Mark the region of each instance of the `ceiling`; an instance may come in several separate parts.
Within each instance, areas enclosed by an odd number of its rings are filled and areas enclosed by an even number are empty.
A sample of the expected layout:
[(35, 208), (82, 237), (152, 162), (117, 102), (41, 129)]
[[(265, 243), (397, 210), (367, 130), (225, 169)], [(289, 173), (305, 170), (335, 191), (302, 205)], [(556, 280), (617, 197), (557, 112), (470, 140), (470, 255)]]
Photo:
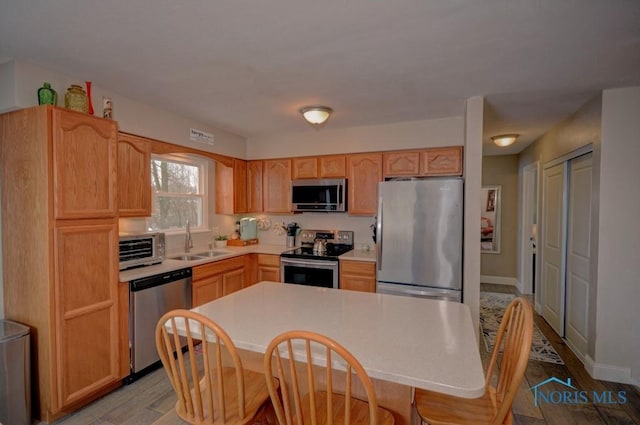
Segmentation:
[[(499, 152), (514, 154), (605, 88), (640, 85), (640, 1), (634, 0), (397, 0), (320, 0), (183, 0), (0, 0), (0, 63), (12, 59), (28, 61), (82, 80), (90, 80), (106, 89), (252, 139), (281, 133), (311, 131), (296, 110), (307, 104), (324, 104), (336, 110), (326, 127), (333, 129), (462, 115), (466, 98), (484, 95), (488, 105), (485, 136), (509, 132), (522, 134), (516, 145)], [(485, 154), (498, 153), (487, 140)]]

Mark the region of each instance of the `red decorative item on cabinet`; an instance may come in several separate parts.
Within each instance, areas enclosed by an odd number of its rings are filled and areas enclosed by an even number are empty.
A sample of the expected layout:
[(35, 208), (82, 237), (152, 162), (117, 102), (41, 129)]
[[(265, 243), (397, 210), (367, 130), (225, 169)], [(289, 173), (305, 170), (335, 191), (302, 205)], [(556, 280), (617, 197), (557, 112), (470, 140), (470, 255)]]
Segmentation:
[(86, 81), (86, 86), (87, 90), (86, 90), (88, 102), (88, 114), (93, 115), (94, 115), (94, 111), (92, 103), (91, 92), (91, 83), (90, 81)]

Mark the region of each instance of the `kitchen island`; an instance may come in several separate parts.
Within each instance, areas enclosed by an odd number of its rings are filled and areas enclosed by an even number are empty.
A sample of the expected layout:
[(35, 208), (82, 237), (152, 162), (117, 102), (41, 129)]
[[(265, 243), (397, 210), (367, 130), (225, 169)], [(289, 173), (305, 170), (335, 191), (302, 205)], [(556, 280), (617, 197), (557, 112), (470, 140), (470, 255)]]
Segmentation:
[(238, 348), (243, 351), (245, 367), (262, 371), (262, 356), (271, 340), (280, 333), (295, 329), (314, 331), (329, 336), (345, 346), (361, 363), (374, 382), (380, 405), (392, 411), (398, 424), (411, 424), (411, 405), (413, 388), (420, 388), (468, 398), (480, 397), (484, 392), (484, 377), (478, 348), (469, 310), (465, 304), (442, 301), (285, 284), (274, 282), (261, 282), (252, 286), (201, 306), (192, 310), (210, 318), (224, 328)]

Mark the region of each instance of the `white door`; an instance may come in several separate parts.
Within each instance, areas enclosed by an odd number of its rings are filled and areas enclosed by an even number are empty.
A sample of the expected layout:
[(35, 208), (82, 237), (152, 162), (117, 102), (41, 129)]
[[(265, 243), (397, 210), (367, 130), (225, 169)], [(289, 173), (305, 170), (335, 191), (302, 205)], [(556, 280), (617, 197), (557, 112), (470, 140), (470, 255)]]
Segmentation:
[(588, 154), (569, 161), (569, 183), (567, 222), (566, 310), (565, 338), (568, 344), (582, 360), (587, 352), (589, 311), (588, 306), (590, 279), (590, 238), (592, 175), (592, 154)]
[(544, 169), (543, 188), (543, 199), (542, 224), (543, 228), (541, 280), (542, 314), (545, 319), (560, 336), (564, 336), (564, 252), (563, 248), (565, 215), (564, 193), (565, 189), (565, 163)]
[(537, 236), (535, 233), (534, 228), (537, 222), (536, 212), (537, 206), (537, 191), (538, 163), (533, 163), (523, 168), (522, 191), (522, 208), (521, 261), (521, 272), (522, 292), (526, 294), (534, 293), (535, 288), (534, 275), (534, 255), (536, 252)]

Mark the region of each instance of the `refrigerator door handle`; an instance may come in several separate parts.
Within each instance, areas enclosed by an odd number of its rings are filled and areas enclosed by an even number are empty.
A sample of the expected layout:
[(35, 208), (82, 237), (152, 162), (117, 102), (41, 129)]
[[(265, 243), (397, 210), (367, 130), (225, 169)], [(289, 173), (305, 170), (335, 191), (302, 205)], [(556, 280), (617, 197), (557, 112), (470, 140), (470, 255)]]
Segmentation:
[(380, 196), (378, 199), (378, 206), (376, 227), (377, 251), (377, 269), (381, 271), (382, 261), (383, 239), (382, 228), (382, 224), (383, 198)]

